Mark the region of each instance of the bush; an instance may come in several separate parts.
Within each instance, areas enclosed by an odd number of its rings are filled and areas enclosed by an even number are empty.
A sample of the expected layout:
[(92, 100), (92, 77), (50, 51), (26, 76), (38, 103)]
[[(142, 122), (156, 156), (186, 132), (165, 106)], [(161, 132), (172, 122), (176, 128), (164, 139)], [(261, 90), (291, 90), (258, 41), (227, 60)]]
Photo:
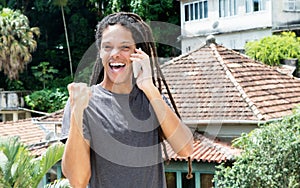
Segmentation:
[(268, 65), (273, 66), (280, 65), (280, 63), (283, 59), (298, 58), (300, 61), (300, 38), (295, 36), (297, 35), (296, 34), (292, 32), (282, 32), (280, 35), (276, 35), (265, 37), (260, 40), (246, 43), (245, 48), (246, 55), (247, 55), (256, 60), (258, 60)]
[(244, 134), (239, 138), (234, 141), (233, 145), (242, 149), (242, 153), (231, 166), (226, 166), (224, 163), (217, 167), (217, 171), (213, 181), (217, 182), (218, 187), (254, 188), (271, 187), (279, 187), (300, 188), (300, 111), (300, 107), (297, 107), (294, 111), (293, 115), (284, 118), (283, 120), (263, 125), (248, 134)]
[(34, 110), (46, 112), (50, 113), (64, 108), (65, 105), (68, 98), (68, 93), (67, 88), (56, 88), (54, 89), (45, 89), (38, 91), (36, 91), (25, 97), (25, 101), (27, 105), (31, 107), (32, 110)]

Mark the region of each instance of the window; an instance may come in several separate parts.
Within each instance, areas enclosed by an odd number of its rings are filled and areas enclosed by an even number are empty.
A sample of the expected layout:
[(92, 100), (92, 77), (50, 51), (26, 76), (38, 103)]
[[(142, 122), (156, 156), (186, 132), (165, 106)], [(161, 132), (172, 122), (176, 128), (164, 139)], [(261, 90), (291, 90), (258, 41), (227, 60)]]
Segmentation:
[(300, 11), (300, 0), (285, 0), (284, 3), (284, 10), (287, 11)]
[(185, 18), (183, 19), (187, 22), (188, 21), (198, 20), (203, 19), (208, 17), (208, 5), (207, 0), (201, 0), (203, 1), (199, 1), (191, 3), (184, 4), (184, 14)]
[(252, 12), (260, 11), (265, 10), (265, 4), (266, 4), (265, 0), (246, 0), (246, 11), (247, 13)]
[[(196, 188), (195, 181), (195, 179), (194, 178), (190, 179), (188, 179), (186, 178), (187, 174), (188, 173), (181, 173), (182, 183), (182, 188)], [(193, 172), (193, 177), (195, 177), (195, 175)]]
[(189, 5), (184, 5), (185, 13), (185, 21), (189, 21)]
[(166, 172), (165, 175), (166, 176), (166, 180), (167, 188), (176, 188), (177, 183), (176, 176), (176, 172)]
[(219, 0), (219, 17), (223, 17), (232, 16), (237, 14), (237, 7), (236, 0)]
[(214, 185), (212, 181), (214, 176), (212, 175), (214, 174), (202, 174), (200, 175), (201, 183), (201, 188), (210, 188), (214, 187)]
[(193, 177), (192, 179), (188, 179), (186, 178), (187, 174), (187, 172), (175, 171), (171, 171), (173, 172), (165, 172), (167, 188), (176, 188), (178, 184), (180, 188), (211, 188), (215, 187), (214, 183), (212, 182), (214, 175), (212, 174), (196, 172), (193, 173)]

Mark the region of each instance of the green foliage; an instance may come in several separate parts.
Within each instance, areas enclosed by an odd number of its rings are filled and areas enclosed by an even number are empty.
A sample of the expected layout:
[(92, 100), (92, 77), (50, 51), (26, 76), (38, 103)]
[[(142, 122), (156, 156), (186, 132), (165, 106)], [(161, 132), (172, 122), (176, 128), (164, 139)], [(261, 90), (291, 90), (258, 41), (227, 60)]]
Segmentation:
[(54, 80), (52, 80), (51, 84), (51, 88), (60, 88), (64, 90), (66, 90), (68, 84), (72, 82), (73, 82), (73, 80), (70, 75), (62, 78), (54, 78)]
[(53, 68), (53, 66), (49, 66), (50, 63), (48, 62), (42, 62), (37, 66), (32, 66), (31, 68), (36, 79), (43, 83), (43, 87), (45, 90), (45, 85), (54, 78), (54, 74), (58, 73), (58, 70)]
[(53, 5), (60, 6), (66, 6), (68, 2), (68, 0), (52, 0), (53, 4)]
[(51, 145), (47, 150), (41, 157), (37, 158), (36, 157), (33, 161), (35, 167), (36, 168), (32, 170), (35, 172), (37, 172), (34, 177), (35, 181), (32, 187), (38, 187), (39, 182), (41, 181), (44, 176), (49, 170), (52, 166), (54, 166), (57, 162), (61, 160), (63, 155), (64, 149), (64, 145), (60, 143), (56, 143), (56, 144)]
[[(157, 22), (174, 24), (174, 27), (170, 28), (158, 28), (158, 26), (154, 27), (150, 24), (153, 30), (154, 35), (157, 42), (157, 51), (159, 57), (175, 57), (181, 54), (180, 50), (178, 50), (181, 46), (177, 39), (181, 32), (180, 27), (180, 4), (178, 1), (166, 0), (156, 1), (158, 0), (116, 0), (108, 1), (108, 3), (102, 2), (95, 0), (91, 0), (89, 1), (106, 8), (103, 11), (103, 16), (107, 15), (111, 13), (122, 11), (129, 12), (133, 12), (141, 16), (146, 22), (157, 21)], [(167, 44), (159, 44), (160, 40), (166, 42), (166, 39), (173, 40)], [(99, 6), (98, 11), (101, 11), (100, 8)], [(163, 38), (163, 40), (159, 39)]]
[(34, 158), (30, 153), (28, 149), (25, 145), (21, 143), (17, 137), (12, 137), (0, 140), (0, 187), (11, 188), (36, 188), (43, 177), (53, 165), (57, 163), (62, 157), (64, 149), (64, 145), (58, 143), (50, 146), (47, 150), (42, 156), (38, 158)]
[(218, 187), (243, 188), (265, 188), (281, 187), (294, 188), (300, 188), (300, 110), (300, 106), (294, 110), (293, 115), (286, 117), (282, 120), (263, 125), (248, 134), (244, 134), (239, 138), (234, 141), (234, 146), (241, 148), (242, 152), (233, 164), (233, 166), (228, 166), (224, 164), (217, 167), (217, 171), (214, 180), (218, 185)]
[(296, 58), (300, 59), (300, 38), (296, 36), (294, 32), (283, 32), (279, 35), (274, 35), (262, 38), (261, 40), (246, 43), (245, 48), (246, 53), (247, 55), (268, 65), (275, 66), (280, 64), (281, 60), (286, 59), (292, 58)]
[(69, 179), (62, 179), (58, 180), (55, 180), (55, 181), (51, 183), (46, 185), (44, 188), (71, 188), (70, 184), (68, 180)]
[(45, 89), (37, 91), (34, 92), (29, 95), (25, 96), (25, 101), (27, 105), (31, 107), (31, 109), (50, 113), (64, 108), (65, 105), (68, 98), (68, 92), (66, 88), (57, 88), (53, 89)]
[(8, 76), (9, 79), (17, 79), (19, 72), (22, 72), (24, 68), (26, 63), (30, 62), (32, 58), (31, 53), (35, 51), (37, 47), (37, 43), (36, 39), (40, 34), (39, 28), (35, 27), (30, 28), (28, 18), (19, 11), (14, 11), (8, 8), (3, 8), (0, 12), (0, 71), (4, 70), (4, 74)]
[(6, 80), (7, 88), (8, 91), (16, 91), (25, 90), (23, 85), (24, 85), (22, 81), (18, 80), (11, 80), (7, 78)]
[[(25, 90), (35, 90), (42, 89), (42, 84), (34, 76), (31, 70), (31, 66), (38, 66), (40, 62), (50, 62), (54, 69), (59, 70), (59, 75), (55, 75), (61, 79), (70, 75), (70, 70), (67, 47), (61, 11), (55, 4), (60, 3), (60, 1), (68, 2), (63, 6), (65, 13), (65, 19), (67, 26), (73, 69), (75, 71), (81, 60), (83, 55), (86, 51), (95, 41), (95, 27), (98, 21), (113, 11), (112, 5), (116, 10), (127, 11), (132, 11), (142, 16), (145, 21), (160, 21), (180, 25), (180, 2), (168, 0), (159, 1), (155, 0), (148, 0), (144, 1), (138, 0), (117, 0), (111, 1), (89, 0), (52, 0), (48, 1), (36, 0), (29, 1), (9, 0), (0, 0), (1, 4), (14, 10), (19, 10), (22, 14), (26, 15), (32, 25), (39, 27), (41, 35), (36, 41), (38, 45), (35, 52), (31, 53), (32, 57), (32, 61), (26, 64), (25, 68), (26, 72), (19, 74), (19, 81), (22, 82)], [(158, 44), (158, 49), (159, 57), (173, 57), (178, 55), (178, 52), (174, 51), (171, 46)], [(154, 31), (159, 36), (166, 37), (164, 30), (158, 29)], [(1, 88), (8, 88), (5, 79), (0, 78)], [(48, 88), (53, 88), (52, 83), (54, 82), (50, 82), (45, 86)], [(172, 31), (175, 36), (181, 35)], [(3, 73), (1, 72), (0, 77)]]

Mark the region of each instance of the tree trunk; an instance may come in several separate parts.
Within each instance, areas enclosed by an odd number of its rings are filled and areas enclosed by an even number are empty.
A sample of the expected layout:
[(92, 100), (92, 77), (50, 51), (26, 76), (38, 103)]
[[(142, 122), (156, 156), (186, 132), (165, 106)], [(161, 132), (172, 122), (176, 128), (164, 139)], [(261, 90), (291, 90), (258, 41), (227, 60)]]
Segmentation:
[(72, 62), (71, 56), (69, 43), (68, 36), (67, 28), (66, 26), (65, 19), (63, 6), (61, 6), (62, 17), (63, 19), (65, 34), (67, 46), (69, 59), (70, 66), (71, 78), (73, 78)]

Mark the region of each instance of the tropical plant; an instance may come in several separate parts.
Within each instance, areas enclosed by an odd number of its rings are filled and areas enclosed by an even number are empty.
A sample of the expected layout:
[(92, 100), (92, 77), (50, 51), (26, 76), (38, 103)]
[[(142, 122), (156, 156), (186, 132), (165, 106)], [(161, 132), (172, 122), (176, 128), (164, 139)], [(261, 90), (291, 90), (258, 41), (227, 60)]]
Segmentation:
[(37, 79), (43, 83), (43, 88), (45, 89), (47, 83), (54, 78), (54, 74), (58, 73), (58, 70), (54, 68), (52, 67), (54, 66), (49, 66), (50, 63), (48, 62), (39, 62), (41, 63), (37, 66), (32, 66), (31, 68), (36, 79)]
[(0, 187), (11, 188), (36, 188), (44, 176), (52, 166), (58, 162), (62, 157), (64, 149), (64, 145), (59, 143), (52, 144), (42, 156), (35, 158), (30, 152), (27, 146), (20, 142), (17, 136), (4, 139), (3, 137), (0, 141)]
[(218, 187), (245, 188), (255, 187), (256, 188), (273, 187), (300, 188), (300, 109), (299, 105), (294, 111), (293, 115), (285, 117), (283, 120), (262, 125), (248, 134), (244, 134), (233, 142), (234, 146), (238, 147), (243, 150), (241, 154), (232, 165), (223, 164), (217, 167), (217, 171), (214, 180), (217, 184)]
[(280, 64), (282, 60), (292, 58), (296, 58), (300, 59), (300, 37), (297, 37), (295, 33), (293, 32), (283, 32), (279, 35), (274, 35), (262, 38), (261, 40), (249, 42), (245, 44), (245, 53), (252, 58), (260, 61), (268, 65), (275, 66)]
[(3, 8), (0, 12), (0, 71), (4, 70), (4, 74), (8, 76), (9, 79), (17, 79), (20, 72), (22, 72), (26, 64), (30, 62), (32, 58), (31, 53), (35, 51), (37, 47), (36, 39), (40, 34), (39, 28), (35, 27), (30, 28), (28, 18), (19, 11), (14, 11), (8, 8)]
[(68, 93), (67, 88), (55, 88), (53, 89), (45, 89), (37, 91), (35, 91), (29, 95), (25, 96), (25, 101), (27, 105), (31, 107), (32, 110), (34, 110), (46, 112), (50, 113), (59, 110), (63, 109), (65, 105), (68, 98)]
[(71, 188), (70, 184), (68, 180), (69, 179), (58, 179), (60, 180), (55, 180), (55, 181), (51, 183), (46, 185), (44, 188)]

